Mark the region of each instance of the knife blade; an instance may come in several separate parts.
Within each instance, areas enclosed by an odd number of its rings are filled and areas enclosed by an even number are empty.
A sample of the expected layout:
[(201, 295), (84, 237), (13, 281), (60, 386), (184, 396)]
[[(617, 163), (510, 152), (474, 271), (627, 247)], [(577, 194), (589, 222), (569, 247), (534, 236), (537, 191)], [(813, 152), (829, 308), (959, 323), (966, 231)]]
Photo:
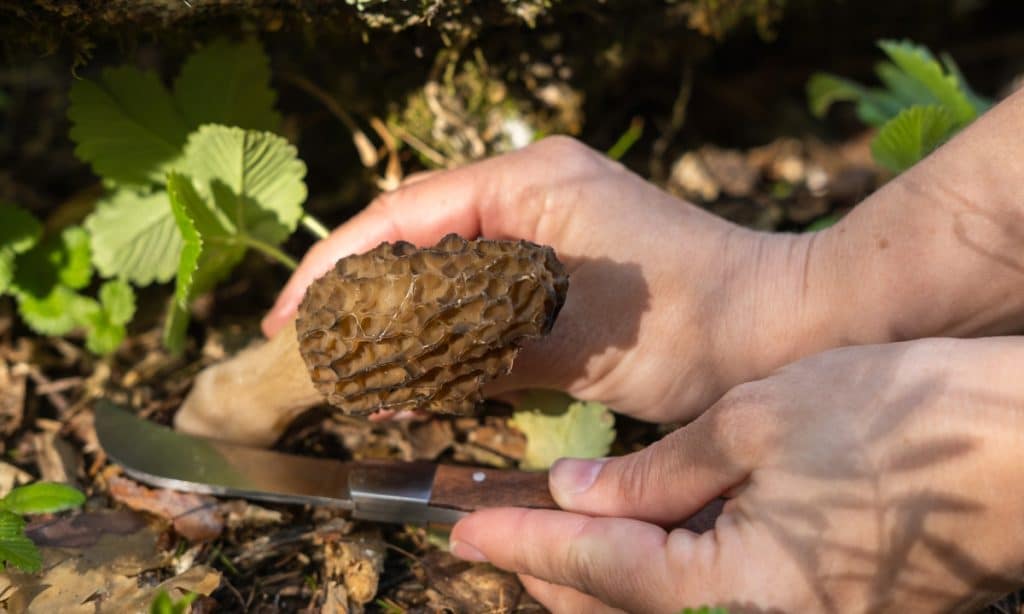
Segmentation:
[(547, 473), (488, 469), (422, 462), (374, 461), (344, 461), (300, 456), (236, 445), (181, 433), (142, 418), (102, 398), (95, 406), (95, 429), (101, 446), (111, 460), (122, 467), (127, 475), (142, 483), (175, 490), (282, 503), (332, 506), (350, 510), (355, 518), (374, 521), (419, 524), (451, 524), (469, 512), (486, 507), (509, 506), (558, 509), (548, 490)]

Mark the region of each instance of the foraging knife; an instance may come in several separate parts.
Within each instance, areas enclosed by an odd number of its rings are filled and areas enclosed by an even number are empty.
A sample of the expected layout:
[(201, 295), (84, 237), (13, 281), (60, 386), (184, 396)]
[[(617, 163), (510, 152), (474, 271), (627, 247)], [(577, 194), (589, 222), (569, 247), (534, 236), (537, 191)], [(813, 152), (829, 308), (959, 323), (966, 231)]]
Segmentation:
[(355, 461), (346, 462), (293, 455), (242, 446), (187, 435), (138, 417), (108, 401), (100, 400), (95, 407), (95, 429), (101, 446), (112, 461), (122, 466), (126, 474), (141, 482), (169, 489), (283, 503), (327, 505), (351, 510), (354, 518), (383, 522), (451, 524), (469, 512), (486, 507), (510, 506), (558, 509), (548, 490), (547, 473), (477, 468), (423, 462)]

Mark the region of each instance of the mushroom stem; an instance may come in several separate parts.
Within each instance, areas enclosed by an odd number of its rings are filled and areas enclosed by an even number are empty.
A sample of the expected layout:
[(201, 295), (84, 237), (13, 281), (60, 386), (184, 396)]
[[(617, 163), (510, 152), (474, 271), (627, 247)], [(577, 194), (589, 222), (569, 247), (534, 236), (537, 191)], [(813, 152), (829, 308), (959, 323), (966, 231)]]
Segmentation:
[(192, 389), (175, 418), (175, 427), (184, 432), (247, 445), (269, 446), (279, 438), (291, 422), (306, 410), (326, 400), (311, 382), (308, 369), (299, 351), (295, 325), (293, 320), (270, 340), (245, 350), (230, 359), (207, 368), (197, 375)]

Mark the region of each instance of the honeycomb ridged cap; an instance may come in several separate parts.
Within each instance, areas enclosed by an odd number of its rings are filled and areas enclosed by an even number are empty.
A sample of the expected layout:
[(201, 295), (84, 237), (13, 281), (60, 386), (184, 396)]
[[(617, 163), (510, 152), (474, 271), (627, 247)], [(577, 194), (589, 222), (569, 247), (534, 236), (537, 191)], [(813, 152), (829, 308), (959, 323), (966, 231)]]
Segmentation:
[(467, 240), (453, 234), (443, 238), (435, 247), (420, 249), (407, 242), (384, 243), (364, 254), (347, 257), (309, 287), (298, 311), (296, 326), (300, 351), (316, 388), (346, 414), (359, 415), (381, 410), (420, 410), (457, 414), (469, 414), (482, 399), (482, 385), (510, 370), (522, 341), (548, 334), (567, 295), (568, 277), (552, 248), (522, 241)]

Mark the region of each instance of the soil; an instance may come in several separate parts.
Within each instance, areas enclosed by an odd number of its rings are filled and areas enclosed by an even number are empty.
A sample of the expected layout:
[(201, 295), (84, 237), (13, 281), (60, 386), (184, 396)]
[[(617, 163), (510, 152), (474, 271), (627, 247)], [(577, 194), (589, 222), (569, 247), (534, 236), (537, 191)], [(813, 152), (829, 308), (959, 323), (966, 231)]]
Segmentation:
[[(789, 2), (782, 11), (772, 2), (603, 4), (510, 2), (498, 10), (486, 3), (420, 3), (424, 9), (393, 12), (385, 3), (369, 2), (362, 12), (341, 3), (265, 3), (246, 16), (247, 3), (223, 2), (224, 11), (192, 17), (177, 3), (165, 3), (173, 17), (125, 13), (99, 15), (94, 7), (60, 16), (53, 2), (0, 2), (0, 31), (5, 32), (6, 60), (0, 68), (0, 200), (19, 203), (57, 228), (86, 216), (101, 190), (96, 178), (74, 156), (65, 115), (70, 80), (110, 65), (131, 60), (171, 75), (191, 46), (216, 34), (257, 33), (270, 53), (287, 135), (309, 167), (309, 210), (330, 225), (343, 222), (379, 192), (416, 170), (455, 166), (509, 147), (488, 135), (487, 126), (510, 107), (540, 130), (573, 134), (604, 151), (630, 130), (641, 132), (621, 161), (677, 194), (742, 224), (765, 230), (803, 232), (810, 224), (840, 216), (889, 177), (871, 161), (867, 133), (845, 107), (819, 121), (808, 113), (803, 87), (812, 72), (822, 69), (869, 81), (878, 37), (908, 38), (951, 52), (976, 89), (993, 97), (1007, 93), (1024, 67), (1022, 9), (1014, 2)], [(170, 356), (159, 343), (167, 286), (144, 289), (129, 337), (115, 355), (100, 359), (85, 351), (81, 337), (36, 337), (19, 321), (9, 298), (0, 301), (0, 489), (36, 478), (72, 483), (89, 494), (84, 512), (35, 519), (30, 532), (54, 566), (42, 580), (11, 573), (0, 586), (10, 612), (25, 606), (27, 587), (43, 595), (47, 576), (107, 608), (129, 608), (161, 586), (202, 592), (192, 611), (543, 612), (508, 573), (457, 561), (445, 553), (443, 532), (354, 521), (328, 508), (248, 504), (146, 489), (120, 475), (96, 444), (91, 409), (98, 398), (109, 398), (152, 420), (168, 424), (198, 371), (256, 339), (260, 320), (288, 273), (253, 255), (216, 292), (199, 300), (184, 356)], [(296, 423), (276, 447), (294, 453), (341, 458), (427, 459), (501, 467), (514, 467), (523, 456), (524, 437), (508, 425), (509, 408), (492, 402), (477, 417), (435, 418), (423, 422), (377, 423), (315, 411)], [(618, 417), (614, 454), (639, 449), (671, 430)], [(761, 6), (729, 16), (699, 11), (706, 5)], [(1022, 612), (1020, 596), (1010, 596), (991, 611)], [(454, 125), (423, 109), (439, 104), (461, 120)], [(300, 256), (311, 240), (296, 235), (284, 248)], [(488, 104), (471, 106), (471, 92), (488, 91)], [(387, 140), (398, 133), (414, 135), (401, 147)], [(76, 560), (78, 577), (59, 563)]]

